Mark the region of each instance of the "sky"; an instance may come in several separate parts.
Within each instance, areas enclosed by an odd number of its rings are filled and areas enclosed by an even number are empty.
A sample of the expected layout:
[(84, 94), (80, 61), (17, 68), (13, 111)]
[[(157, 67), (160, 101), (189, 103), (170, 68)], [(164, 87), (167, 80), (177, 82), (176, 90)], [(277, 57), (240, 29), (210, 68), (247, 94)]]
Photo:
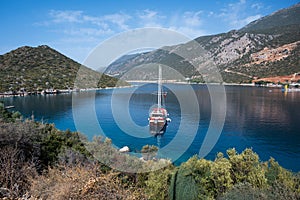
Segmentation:
[(30, 46), (47, 45), (75, 60), (82, 63), (93, 49), (104, 41), (118, 34), (138, 28), (153, 27), (157, 27), (172, 30), (180, 33), (192, 39), (201, 36), (222, 33), (241, 28), (250, 22), (259, 18), (270, 14), (277, 10), (289, 7), (297, 3), (300, 0), (220, 0), (216, 1), (204, 0), (188, 0), (184, 1), (174, 0), (153, 0), (149, 1), (127, 0), (114, 0), (108, 1), (90, 0), (44, 0), (0, 0), (1, 35), (0, 40), (0, 55), (25, 45)]

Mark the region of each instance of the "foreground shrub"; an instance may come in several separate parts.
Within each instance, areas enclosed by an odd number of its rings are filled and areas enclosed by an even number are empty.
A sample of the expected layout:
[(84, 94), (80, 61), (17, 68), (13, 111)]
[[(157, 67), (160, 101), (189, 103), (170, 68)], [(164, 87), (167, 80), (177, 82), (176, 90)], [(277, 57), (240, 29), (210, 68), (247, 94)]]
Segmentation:
[(230, 191), (229, 190), (226, 194), (221, 197), (220, 197), (216, 199), (223, 200), (271, 200), (269, 196), (267, 195), (265, 191), (262, 190), (257, 188), (253, 188), (251, 184), (249, 183), (238, 183), (240, 184), (236, 184)]
[(171, 182), (171, 178), (174, 172), (174, 166), (172, 165), (168, 165), (167, 167), (154, 171), (150, 172), (147, 177), (148, 177), (148, 180), (146, 180), (145, 185), (145, 189), (149, 198), (154, 200), (159, 199), (170, 199), (169, 194), (169, 186)]
[(250, 149), (245, 149), (242, 153), (238, 154), (235, 149), (231, 149), (227, 150), (228, 158), (225, 158), (223, 154), (219, 152), (214, 162), (203, 159), (199, 159), (195, 156), (189, 159), (188, 161), (181, 164), (173, 175), (170, 186), (170, 199), (215, 199), (215, 198), (230, 199), (299, 199), (300, 193), (300, 178), (282, 167), (272, 158), (267, 162), (264, 163), (260, 161), (258, 155)]
[(231, 174), (232, 172), (232, 165), (228, 159), (224, 158), (223, 154), (218, 152), (217, 157), (213, 163), (211, 169), (211, 178), (213, 183), (214, 189), (214, 196), (225, 193), (227, 191), (233, 187), (233, 182)]
[(234, 186), (233, 189), (230, 190), (225, 194), (216, 199), (221, 200), (240, 200), (242, 199), (247, 200), (251, 199), (252, 200), (275, 200), (273, 199), (280, 200), (298, 200), (300, 199), (300, 195), (292, 191), (292, 190), (281, 184), (277, 184), (267, 188), (255, 188), (249, 183), (239, 183)]
[(234, 183), (240, 183), (247, 182), (251, 184), (252, 186), (260, 188), (265, 187), (267, 184), (267, 180), (265, 176), (265, 170), (262, 165), (262, 164), (259, 159), (259, 156), (249, 148), (245, 149), (241, 154), (238, 154), (234, 148), (232, 149), (227, 150), (227, 154), (229, 158), (229, 160), (232, 166), (232, 176)]
[(43, 140), (41, 142), (41, 157), (40, 159), (43, 164), (45, 167), (50, 166), (54, 166), (52, 165), (56, 164), (59, 159), (61, 154), (65, 152), (67, 150), (72, 150), (72, 151), (80, 153), (82, 155), (86, 158), (90, 157), (91, 156), (89, 152), (87, 151), (83, 142), (85, 139), (80, 133), (76, 132), (71, 132), (70, 130), (62, 131), (59, 130), (55, 128), (53, 124), (46, 124), (41, 130), (44, 136)]
[(179, 166), (178, 171), (173, 175), (172, 179), (172, 183), (170, 187), (170, 193), (171, 199), (191, 199), (191, 200), (195, 199), (212, 198), (213, 196), (213, 186), (210, 177), (210, 173), (212, 162), (204, 159), (199, 159), (195, 156), (190, 158), (187, 162), (183, 163)]

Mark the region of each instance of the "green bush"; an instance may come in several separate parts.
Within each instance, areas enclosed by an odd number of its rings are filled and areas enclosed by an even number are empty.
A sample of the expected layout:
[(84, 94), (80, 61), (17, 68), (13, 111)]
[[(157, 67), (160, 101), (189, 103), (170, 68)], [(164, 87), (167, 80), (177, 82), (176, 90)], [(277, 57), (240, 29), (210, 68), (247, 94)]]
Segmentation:
[(158, 147), (157, 147), (153, 145), (145, 145), (144, 147), (143, 145), (141, 152), (143, 156), (143, 159), (147, 161), (147, 160), (151, 160), (157, 155)]
[(251, 184), (247, 183), (238, 183), (229, 191), (225, 194), (221, 196), (220, 196), (216, 199), (223, 200), (271, 200), (266, 193), (266, 192), (256, 188), (253, 188)]
[(164, 199), (169, 199), (169, 188), (171, 180), (172, 175), (174, 172), (173, 168), (172, 166), (168, 166), (168, 167), (160, 169), (156, 171), (150, 172), (148, 176), (148, 180), (146, 180), (145, 185), (146, 186), (145, 188), (147, 193), (149, 197), (149, 199), (157, 200)]
[(297, 186), (296, 177), (293, 176), (292, 172), (289, 171), (280, 166), (275, 160), (274, 158), (270, 158), (268, 162), (267, 163), (268, 167), (266, 172), (266, 176), (268, 181), (268, 184), (272, 186), (275, 185), (280, 185), (284, 186), (288, 189), (290, 189), (294, 191), (300, 188), (298, 184)]
[(4, 103), (0, 102), (0, 121), (9, 122), (15, 122), (17, 120), (22, 118), (21, 113), (17, 111), (15, 111), (11, 112), (6, 109), (4, 105)]
[(216, 160), (213, 163), (211, 169), (211, 177), (214, 187), (214, 191), (215, 195), (223, 194), (231, 188), (233, 187), (233, 181), (231, 175), (232, 170), (232, 166), (229, 160), (225, 158), (224, 158), (222, 153), (218, 153)]
[(239, 183), (247, 182), (251, 184), (252, 186), (260, 188), (266, 186), (267, 184), (267, 180), (265, 176), (265, 171), (260, 162), (259, 157), (256, 153), (253, 152), (252, 149), (246, 148), (241, 154), (237, 154), (236, 150), (234, 148), (232, 149), (227, 150), (227, 154), (229, 158), (229, 160), (232, 166), (232, 177), (234, 184)]
[(210, 178), (211, 172), (211, 168), (212, 162), (207, 160), (201, 159), (200, 160), (195, 156), (191, 158), (186, 162), (181, 164), (177, 172), (173, 174), (172, 183), (170, 187), (170, 195), (175, 199), (185, 199), (211, 198), (214, 196), (213, 191), (213, 186)]
[(86, 157), (87, 157), (91, 156), (89, 152), (86, 150), (84, 143), (83, 138), (78, 132), (71, 132), (70, 130), (62, 131), (57, 130), (54, 126), (50, 124), (46, 124), (44, 128), (42, 129), (46, 136), (41, 143), (42, 150), (41, 151), (41, 159), (42, 163), (46, 166), (55, 164), (58, 160), (58, 158), (59, 154), (63, 153), (66, 149), (73, 149), (73, 150), (78, 152)]

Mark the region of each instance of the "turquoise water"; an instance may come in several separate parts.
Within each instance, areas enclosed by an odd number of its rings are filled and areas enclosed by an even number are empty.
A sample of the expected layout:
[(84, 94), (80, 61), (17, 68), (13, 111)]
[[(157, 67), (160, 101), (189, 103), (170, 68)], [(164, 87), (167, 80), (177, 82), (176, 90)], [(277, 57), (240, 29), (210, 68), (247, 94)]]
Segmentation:
[[(72, 110), (72, 94), (4, 98), (5, 105), (12, 105), (24, 115), (28, 117), (33, 114), (35, 119), (54, 124), (61, 130), (69, 129), (75, 131), (79, 126), (75, 126), (73, 113), (76, 108), (82, 113), (80, 121), (83, 133), (90, 139), (95, 135), (103, 134), (112, 139), (115, 146), (120, 148), (126, 145), (134, 152), (138, 152), (146, 143), (156, 145), (163, 149), (168, 149), (161, 156), (171, 157), (186, 148), (178, 159), (174, 160), (175, 164), (179, 164), (194, 155), (198, 154), (211, 121), (212, 100), (205, 85), (193, 85), (199, 111), (193, 110), (182, 112), (181, 109), (183, 105), (177, 97), (178, 94), (185, 94), (187, 102), (191, 97), (186, 92), (188, 85), (166, 84), (164, 89), (169, 93), (165, 99), (166, 105), (172, 121), (168, 126), (165, 134), (160, 138), (153, 137), (147, 132), (148, 116), (149, 108), (156, 102), (156, 96), (152, 94), (156, 91), (156, 84), (146, 84), (141, 86), (131, 88), (100, 90), (95, 93), (91, 92), (83, 92), (77, 95), (80, 100)], [(217, 152), (225, 153), (228, 148), (234, 147), (240, 152), (249, 146), (260, 155), (261, 160), (267, 160), (272, 156), (284, 167), (293, 171), (300, 171), (300, 101), (300, 92), (281, 93), (281, 89), (235, 86), (226, 86), (226, 116), (224, 126), (215, 146), (205, 158), (213, 160)], [(137, 129), (128, 126), (130, 130), (125, 130), (120, 127), (116, 118), (121, 118), (125, 107), (128, 108), (129, 113)], [(180, 142), (175, 147), (167, 148), (178, 135), (180, 126), (185, 130)], [(97, 118), (98, 125), (89, 122), (94, 114)], [(91, 108), (95, 109), (95, 113), (84, 112)], [(191, 139), (192, 143), (187, 146), (185, 142)], [(114, 91), (114, 105), (111, 97)], [(112, 104), (115, 108), (113, 116)], [(102, 130), (99, 132), (98, 123)], [(193, 134), (193, 127), (197, 128)], [(128, 96), (130, 97), (127, 105)], [(180, 125), (183, 120), (185, 123)]]

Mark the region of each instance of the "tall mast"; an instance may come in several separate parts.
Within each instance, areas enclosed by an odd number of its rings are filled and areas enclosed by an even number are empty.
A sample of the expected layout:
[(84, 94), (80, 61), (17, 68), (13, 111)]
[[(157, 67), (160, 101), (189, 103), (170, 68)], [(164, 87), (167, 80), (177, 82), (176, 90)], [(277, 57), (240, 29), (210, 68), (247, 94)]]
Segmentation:
[(161, 86), (162, 72), (160, 64), (159, 66), (158, 81), (158, 106), (159, 110), (161, 107)]

